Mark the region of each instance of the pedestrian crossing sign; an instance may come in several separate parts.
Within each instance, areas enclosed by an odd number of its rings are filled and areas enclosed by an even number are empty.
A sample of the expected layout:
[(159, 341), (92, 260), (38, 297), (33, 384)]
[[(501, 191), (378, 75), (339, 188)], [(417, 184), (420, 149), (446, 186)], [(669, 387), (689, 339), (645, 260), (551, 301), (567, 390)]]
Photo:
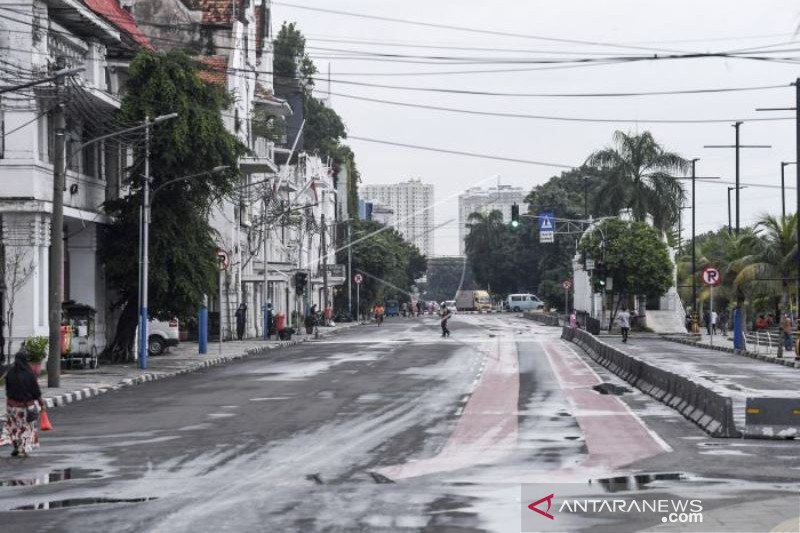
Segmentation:
[(539, 227), (540, 231), (549, 232), (553, 232), (555, 229), (555, 218), (553, 213), (540, 213), (539, 218)]

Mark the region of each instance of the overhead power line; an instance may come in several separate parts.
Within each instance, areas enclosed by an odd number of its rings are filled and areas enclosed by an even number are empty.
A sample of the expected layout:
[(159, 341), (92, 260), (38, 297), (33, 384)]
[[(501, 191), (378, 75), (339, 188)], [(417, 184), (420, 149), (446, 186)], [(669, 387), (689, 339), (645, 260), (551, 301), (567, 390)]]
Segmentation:
[(700, 119), (655, 119), (647, 118), (631, 119), (579, 117), (574, 117), (501, 112), (482, 111), (405, 102), (401, 102), (333, 92), (327, 92), (326, 94), (349, 99), (396, 106), (441, 111), (464, 114), (508, 118), (543, 120), (567, 122), (600, 123), (627, 123), (631, 124), (642, 123), (665, 124), (707, 124), (741, 122), (754, 122), (795, 120), (795, 117), (769, 117)]
[(575, 168), (575, 165), (570, 165), (509, 157), (454, 150), (409, 144), (363, 137), (348, 135), (347, 139), (393, 146), (433, 152), (440, 153), (458, 155), (477, 158), (519, 163), (525, 164), (568, 169)]
[(411, 20), (325, 8), (315, 7), (277, 0), (273, 0), (273, 4), (305, 10), (366, 19), (431, 28), (443, 29), (471, 33), (520, 38), (568, 44), (579, 44), (592, 46), (653, 51), (664, 50), (668, 49), (595, 41), (552, 37), (529, 34), (525, 34), (445, 24)]

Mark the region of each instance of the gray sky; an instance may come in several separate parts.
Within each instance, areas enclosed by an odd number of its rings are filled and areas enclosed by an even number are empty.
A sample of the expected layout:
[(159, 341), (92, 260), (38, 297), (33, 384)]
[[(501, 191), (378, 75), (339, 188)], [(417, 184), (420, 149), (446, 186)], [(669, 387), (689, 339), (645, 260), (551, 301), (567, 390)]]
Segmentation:
[[(333, 93), (421, 104), (494, 112), (620, 119), (728, 119), (794, 115), (790, 112), (756, 113), (755, 107), (793, 107), (795, 90), (787, 85), (800, 75), (800, 65), (740, 59), (714, 58), (653, 61), (568, 68), (499, 64), (423, 64), (342, 59), (348, 53), (310, 48), (310, 53), (323, 74), (330, 64), (332, 79), (405, 86), (511, 92), (581, 92), (646, 91), (786, 84), (786, 88), (749, 92), (616, 98), (524, 98), (443, 94), (332, 84)], [(301, 0), (307, 6), (519, 34), (696, 52), (717, 52), (791, 42), (800, 19), (800, 6), (794, 1), (615, 1), (563, 0), (548, 2), (513, 0), (478, 1), (362, 0)], [(333, 95), (333, 106), (345, 119), (349, 135), (507, 157), (579, 165), (592, 151), (610, 143), (613, 130), (651, 131), (660, 143), (688, 158), (699, 157), (698, 174), (734, 179), (734, 151), (704, 149), (703, 144), (733, 144), (735, 131), (730, 124), (581, 123), (467, 115), (373, 103)], [(645, 50), (550, 42), (528, 38), (471, 33), (314, 12), (274, 2), (274, 31), (285, 20), (296, 21), (308, 38), (307, 46), (382, 53), (493, 58), (538, 58), (612, 56), (651, 53)], [(477, 183), (496, 184), (495, 174), (505, 183), (530, 188), (561, 172), (555, 168), (434, 153), (350, 140), (365, 183), (386, 183), (417, 177), (436, 187), (438, 224), (457, 217), (457, 192)], [(794, 161), (794, 121), (744, 123), (740, 132), (743, 144), (772, 144), (772, 149), (742, 150), (741, 182), (780, 185), (779, 161)], [(697, 184), (698, 233), (727, 224), (726, 184)], [(750, 188), (742, 191), (741, 224), (753, 223), (764, 212), (780, 214), (780, 189)], [(455, 222), (437, 230), (434, 241), (437, 255), (458, 253), (458, 228)], [(380, 76), (376, 74), (500, 69), (505, 68), (539, 68), (535, 71), (481, 74)], [(486, 51), (394, 47), (386, 42), (524, 50), (532, 52)], [(795, 57), (799, 42), (774, 47), (786, 51), (774, 57)], [(328, 42), (318, 38), (375, 41), (368, 44)], [(787, 190), (787, 211), (794, 212), (795, 190)], [(794, 186), (795, 169), (789, 166), (786, 179)], [(319, 96), (327, 89), (326, 84), (318, 84)], [(684, 228), (690, 220), (686, 210)]]

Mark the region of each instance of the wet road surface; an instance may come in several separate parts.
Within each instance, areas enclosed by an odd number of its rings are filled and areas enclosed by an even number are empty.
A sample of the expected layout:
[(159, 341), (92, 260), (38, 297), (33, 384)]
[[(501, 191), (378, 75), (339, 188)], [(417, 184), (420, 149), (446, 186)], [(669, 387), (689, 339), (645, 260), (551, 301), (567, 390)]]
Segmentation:
[[(520, 531), (522, 484), (535, 484), (533, 491), (557, 485), (563, 490), (592, 496), (610, 491), (606, 478), (622, 476), (614, 487), (655, 494), (703, 497), (706, 531), (767, 531), (800, 515), (798, 442), (714, 440), (670, 409), (637, 392), (558, 338), (560, 332), (510, 315), (456, 316), (451, 322), (453, 338), (441, 339), (435, 317), (389, 320), (382, 327), (367, 326), (256, 359), (126, 389), (53, 411), (55, 431), (43, 436), (43, 446), (28, 460), (0, 458), (0, 523), (5, 531), (213, 531)], [(559, 517), (561, 531), (641, 531), (656, 526), (651, 517)], [(667, 473), (661, 480), (627, 475)]]

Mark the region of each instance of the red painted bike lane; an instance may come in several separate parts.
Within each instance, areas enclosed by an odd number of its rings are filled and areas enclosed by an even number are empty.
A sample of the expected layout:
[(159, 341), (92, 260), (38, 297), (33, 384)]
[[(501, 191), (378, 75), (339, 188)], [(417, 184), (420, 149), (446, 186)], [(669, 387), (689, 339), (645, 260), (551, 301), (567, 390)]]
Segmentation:
[(616, 469), (625, 465), (673, 450), (641, 421), (621, 399), (613, 395), (602, 395), (591, 388), (603, 382), (600, 376), (574, 351), (561, 340), (554, 339), (541, 342), (561, 388), (573, 407), (573, 414), (584, 434), (589, 456), (582, 465), (586, 467), (601, 467)]

